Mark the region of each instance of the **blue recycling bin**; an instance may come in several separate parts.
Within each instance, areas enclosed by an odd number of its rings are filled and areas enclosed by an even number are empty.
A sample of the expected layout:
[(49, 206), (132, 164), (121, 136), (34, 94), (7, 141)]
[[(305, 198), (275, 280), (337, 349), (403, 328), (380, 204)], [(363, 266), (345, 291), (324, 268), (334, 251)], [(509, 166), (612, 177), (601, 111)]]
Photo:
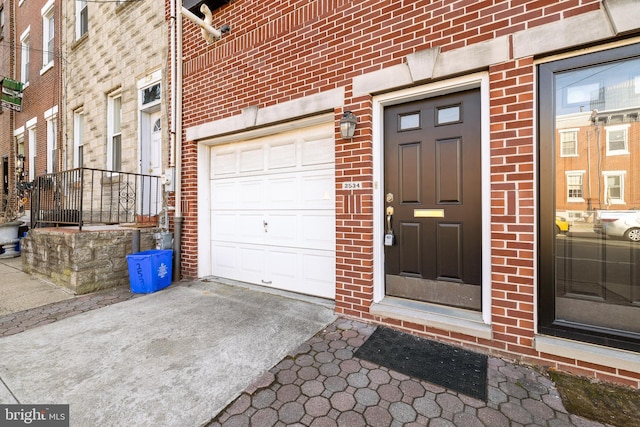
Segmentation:
[(126, 255), (129, 275), (131, 292), (136, 293), (151, 293), (169, 286), (172, 282), (172, 250), (149, 250), (132, 254)]

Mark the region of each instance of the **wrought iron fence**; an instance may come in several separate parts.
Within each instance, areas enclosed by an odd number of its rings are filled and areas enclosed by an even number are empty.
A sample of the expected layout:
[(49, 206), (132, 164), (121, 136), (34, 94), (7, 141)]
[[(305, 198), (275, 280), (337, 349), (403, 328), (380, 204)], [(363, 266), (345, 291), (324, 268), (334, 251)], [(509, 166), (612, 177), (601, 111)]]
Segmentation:
[(35, 179), (31, 193), (31, 227), (78, 226), (81, 230), (83, 225), (98, 224), (145, 223), (150, 225), (158, 223), (158, 216), (162, 212), (163, 198), (162, 186), (158, 176), (119, 172), (88, 168), (78, 168), (40, 176)]

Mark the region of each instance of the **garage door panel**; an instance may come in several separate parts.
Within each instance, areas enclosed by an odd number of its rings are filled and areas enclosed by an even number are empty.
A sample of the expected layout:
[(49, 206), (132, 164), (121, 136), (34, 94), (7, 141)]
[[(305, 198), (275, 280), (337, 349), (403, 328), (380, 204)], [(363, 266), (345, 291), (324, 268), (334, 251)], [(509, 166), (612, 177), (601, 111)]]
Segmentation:
[(210, 188), (210, 194), (211, 200), (215, 200), (217, 209), (233, 209), (238, 207), (238, 189), (237, 182), (229, 180), (222, 181), (213, 181)]
[(286, 284), (296, 279), (299, 275), (297, 264), (298, 253), (296, 250), (288, 249), (276, 249), (268, 251), (267, 274), (273, 284), (280, 287), (286, 286)]
[(238, 267), (238, 249), (236, 245), (221, 243), (217, 242), (212, 245), (212, 253), (213, 269), (216, 273), (215, 274), (226, 278), (229, 274), (236, 274)]
[(239, 162), (239, 172), (242, 173), (260, 171), (264, 170), (265, 167), (264, 162), (264, 149), (261, 147), (246, 147), (240, 151)]
[(268, 239), (268, 244), (274, 246), (300, 246), (299, 225), (299, 219), (300, 215), (290, 212), (284, 213), (272, 213), (267, 216)]
[(237, 213), (226, 213), (217, 213), (211, 216), (211, 223), (212, 239), (216, 241), (234, 241), (238, 229), (237, 220)]
[(236, 237), (232, 239), (242, 243), (249, 243), (260, 244), (264, 243), (265, 236), (264, 225), (264, 215), (259, 212), (257, 213), (248, 213), (236, 214), (238, 227), (235, 233)]
[(267, 197), (266, 202), (269, 207), (273, 206), (273, 208), (280, 209), (295, 208), (299, 197), (299, 187), (297, 178), (294, 174), (293, 176), (279, 177), (272, 177), (269, 179), (265, 179), (266, 195)]
[(335, 298), (335, 199), (334, 128), (331, 123), (308, 129), (298, 130), (244, 142), (211, 147), (212, 166), (211, 178), (210, 203), (211, 225), (212, 273), (216, 276), (329, 298)]
[(323, 164), (334, 164), (335, 160), (334, 143), (334, 139), (333, 134), (329, 135), (315, 135), (304, 138), (300, 145), (302, 150), (301, 162), (303, 166)]
[(239, 203), (237, 208), (243, 208), (243, 207), (255, 209), (260, 206), (264, 196), (264, 181), (261, 179), (257, 179), (242, 179), (238, 181), (237, 194)]
[(225, 151), (221, 150), (213, 151), (211, 157), (211, 173), (212, 178), (217, 178), (236, 174), (236, 150), (231, 151), (227, 148)]
[(302, 226), (302, 233), (301, 237), (303, 242), (305, 242), (307, 247), (314, 249), (333, 250), (335, 247), (335, 217), (331, 214), (320, 215), (319, 213), (315, 215), (307, 215), (301, 216)]
[(240, 248), (240, 267), (244, 274), (255, 276), (256, 280), (260, 280), (262, 278), (265, 265), (266, 250), (260, 246), (242, 245)]
[(308, 209), (328, 209), (333, 210), (335, 207), (334, 192), (335, 194), (335, 179), (332, 171), (331, 174), (320, 174), (314, 173), (300, 177), (302, 189), (300, 194), (302, 206)]
[[(331, 251), (297, 250), (278, 249), (274, 251), (270, 251), (267, 257), (267, 264), (270, 286), (280, 289), (305, 293), (326, 298), (335, 298), (335, 257)], [(299, 286), (304, 283), (304, 290)]]
[(323, 297), (331, 298), (335, 298), (335, 257), (331, 256), (327, 253), (309, 251), (301, 255), (302, 275), (301, 280), (309, 284), (315, 289), (321, 292)]
[(278, 142), (270, 146), (269, 147), (268, 170), (275, 170), (285, 168), (295, 168), (297, 161), (297, 153), (295, 140), (288, 140), (290, 141)]

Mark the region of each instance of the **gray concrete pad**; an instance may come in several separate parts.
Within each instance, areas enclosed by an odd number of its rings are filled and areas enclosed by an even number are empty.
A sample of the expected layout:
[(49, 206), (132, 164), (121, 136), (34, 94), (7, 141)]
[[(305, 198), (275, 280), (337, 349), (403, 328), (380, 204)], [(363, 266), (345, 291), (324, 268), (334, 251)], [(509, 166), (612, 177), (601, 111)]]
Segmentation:
[(260, 375), (336, 318), (330, 306), (244, 288), (211, 282), (195, 282), (189, 286), (172, 287), (153, 294), (88, 312), (50, 324), (0, 339), (0, 403), (70, 404), (70, 426), (130, 426), (134, 425), (173, 426), (201, 426), (212, 418)]
[(59, 301), (70, 299), (74, 297), (73, 293), (46, 281), (27, 274), (22, 271), (22, 261), (21, 257), (0, 259), (0, 316), (2, 316)]

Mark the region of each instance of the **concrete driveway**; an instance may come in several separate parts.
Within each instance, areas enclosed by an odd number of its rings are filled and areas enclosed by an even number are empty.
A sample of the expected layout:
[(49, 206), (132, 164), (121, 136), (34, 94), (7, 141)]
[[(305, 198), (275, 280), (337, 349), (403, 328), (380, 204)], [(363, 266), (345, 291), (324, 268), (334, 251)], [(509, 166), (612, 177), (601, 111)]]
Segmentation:
[(269, 369), (336, 318), (330, 305), (236, 286), (201, 281), (168, 288), (152, 294), (88, 312), (0, 339), (0, 403), (70, 404), (70, 426), (200, 426), (206, 423), (265, 371)]

